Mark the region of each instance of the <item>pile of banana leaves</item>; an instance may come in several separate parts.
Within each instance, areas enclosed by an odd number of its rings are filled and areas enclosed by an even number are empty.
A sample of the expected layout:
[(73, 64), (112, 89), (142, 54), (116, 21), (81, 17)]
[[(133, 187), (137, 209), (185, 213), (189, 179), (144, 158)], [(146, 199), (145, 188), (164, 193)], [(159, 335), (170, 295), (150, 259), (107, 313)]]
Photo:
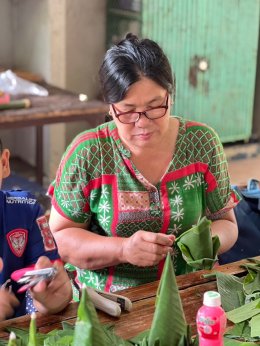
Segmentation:
[[(192, 338), (190, 334), (190, 329), (186, 322), (173, 268), (171, 256), (168, 254), (161, 279), (158, 288), (156, 300), (156, 306), (151, 328), (130, 340), (125, 340), (116, 335), (112, 327), (100, 324), (94, 305), (89, 298), (85, 286), (82, 290), (82, 294), (78, 309), (77, 320), (75, 326), (68, 323), (63, 323), (63, 330), (54, 330), (47, 334), (43, 334), (37, 333), (35, 315), (32, 316), (29, 331), (23, 329), (11, 328), (7, 328), (11, 332), (9, 341), (0, 341), (0, 345), (19, 346), (50, 346), (54, 345), (61, 346), (174, 346), (198, 346), (198, 338)], [(229, 331), (228, 338), (225, 338), (225, 346), (248, 345), (246, 346), (255, 345), (254, 341), (260, 341), (259, 333), (257, 331), (258, 322), (251, 324), (251, 331), (253, 328), (253, 334), (258, 333), (258, 337), (246, 338), (241, 340), (249, 340), (252, 342), (247, 342), (234, 340), (235, 334), (239, 334), (236, 328), (244, 331), (248, 327), (239, 323), (250, 323), (247, 319), (259, 318), (260, 309), (259, 305), (259, 283), (260, 263), (247, 264), (248, 274), (245, 279), (240, 279), (219, 273), (216, 274), (220, 292), (222, 296), (223, 306), (228, 312), (227, 315), (229, 319), (235, 321), (239, 315), (244, 317), (238, 317), (238, 322), (232, 332)], [(235, 312), (234, 308), (240, 308), (247, 300), (250, 305), (250, 314), (245, 312), (245, 316), (241, 311)], [(236, 297), (230, 301), (232, 296)]]
[[(222, 305), (227, 314), (227, 318), (234, 323), (234, 327), (226, 333), (226, 337), (232, 339), (237, 339), (250, 342), (260, 342), (260, 260), (249, 259), (249, 263), (242, 266), (247, 269), (247, 274), (240, 278), (233, 275), (217, 272), (216, 274), (218, 290), (221, 295)], [(247, 345), (251, 345), (248, 342)]]
[(14, 328), (7, 328), (12, 332), (10, 335), (9, 343), (2, 341), (0, 345), (25, 346), (88, 346), (186, 346), (198, 346), (197, 339), (191, 338), (189, 328), (186, 323), (181, 301), (177, 285), (171, 256), (168, 254), (157, 293), (156, 302), (156, 307), (152, 323), (151, 328), (130, 340), (125, 340), (116, 335), (112, 327), (104, 325), (100, 323), (94, 306), (88, 295), (85, 287), (83, 287), (77, 315), (77, 320), (75, 326), (71, 325), (67, 323), (63, 323), (63, 330), (54, 330), (47, 334), (41, 334), (36, 332), (36, 321), (34, 315), (31, 319), (29, 334), (27, 330)]

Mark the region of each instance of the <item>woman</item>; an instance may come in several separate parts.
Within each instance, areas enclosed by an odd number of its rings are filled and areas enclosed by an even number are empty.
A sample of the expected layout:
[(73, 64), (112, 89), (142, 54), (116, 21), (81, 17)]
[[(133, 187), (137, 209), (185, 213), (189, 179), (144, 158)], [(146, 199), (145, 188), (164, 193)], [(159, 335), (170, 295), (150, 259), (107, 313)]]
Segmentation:
[[(186, 121), (178, 117), (170, 116), (170, 107), (174, 100), (175, 84), (167, 57), (156, 43), (148, 39), (141, 40), (129, 33), (124, 40), (107, 51), (99, 73), (104, 99), (109, 104), (112, 121), (80, 134), (67, 149), (60, 164), (55, 181), (52, 187), (53, 203), (50, 219), (50, 224), (62, 258), (77, 267), (79, 281), (102, 290), (113, 291), (159, 279), (166, 253), (172, 253), (175, 236), (188, 229), (198, 221), (201, 216), (206, 215), (212, 220), (212, 235), (218, 234), (221, 242), (220, 252), (226, 252), (237, 240), (237, 226), (232, 208), (236, 205), (236, 199), (230, 187), (227, 165), (219, 138), (212, 129), (202, 124)], [(174, 251), (176, 274), (182, 273), (184, 263), (176, 248)]]

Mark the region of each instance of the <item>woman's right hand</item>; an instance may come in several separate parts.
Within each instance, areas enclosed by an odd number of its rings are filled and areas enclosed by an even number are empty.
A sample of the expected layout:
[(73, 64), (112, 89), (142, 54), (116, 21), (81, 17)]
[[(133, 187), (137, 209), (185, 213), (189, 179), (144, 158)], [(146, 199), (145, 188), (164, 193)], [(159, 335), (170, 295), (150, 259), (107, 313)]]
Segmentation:
[(5, 288), (0, 288), (0, 321), (3, 321), (7, 319), (12, 317), (14, 313), (14, 309), (20, 304), (19, 301), (14, 294), (7, 289)]
[(172, 247), (175, 239), (175, 235), (168, 235), (160, 233), (156, 233), (140, 230), (128, 238), (124, 238), (122, 245), (122, 262), (127, 262), (135, 265), (144, 267), (157, 265), (161, 260), (165, 258), (168, 252), (170, 253), (174, 252)]

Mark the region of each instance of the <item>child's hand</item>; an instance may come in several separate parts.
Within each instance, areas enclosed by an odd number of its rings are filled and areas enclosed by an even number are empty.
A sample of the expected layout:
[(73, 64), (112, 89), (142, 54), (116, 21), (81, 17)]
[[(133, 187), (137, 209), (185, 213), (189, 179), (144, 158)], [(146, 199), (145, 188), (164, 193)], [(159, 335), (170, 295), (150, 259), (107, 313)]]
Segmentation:
[(3, 321), (7, 319), (12, 317), (14, 313), (14, 309), (20, 304), (19, 301), (12, 292), (9, 292), (9, 290), (5, 288), (1, 287), (0, 290), (0, 321)]

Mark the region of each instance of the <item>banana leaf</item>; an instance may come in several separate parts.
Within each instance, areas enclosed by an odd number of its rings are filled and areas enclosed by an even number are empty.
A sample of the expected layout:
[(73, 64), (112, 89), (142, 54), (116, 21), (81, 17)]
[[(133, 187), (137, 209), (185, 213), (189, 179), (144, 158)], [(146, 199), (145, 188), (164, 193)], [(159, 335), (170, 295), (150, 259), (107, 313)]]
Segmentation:
[(220, 246), (219, 236), (212, 237), (210, 227), (211, 221), (204, 217), (199, 221), (199, 223), (180, 235), (180, 236), (176, 238), (176, 243), (182, 253), (184, 259), (188, 265), (196, 269), (211, 269), (218, 260), (217, 256), (217, 252)]
[(225, 333), (225, 337), (231, 339), (237, 339), (242, 340), (248, 342), (253, 342), (258, 341), (260, 340), (260, 336), (252, 337), (251, 334), (251, 328), (248, 321), (244, 321), (234, 325), (234, 326)]
[(221, 301), (223, 309), (227, 312), (239, 307), (243, 304), (244, 304), (245, 299), (245, 295), (243, 291), (243, 284), (241, 280), (233, 275), (223, 273), (219, 272), (216, 272), (216, 275), (218, 291), (220, 293), (221, 297)]
[(80, 345), (83, 346), (96, 346), (94, 345), (106, 346), (105, 341), (105, 336), (97, 315), (95, 308), (91, 300), (88, 295), (85, 284), (82, 290), (82, 294), (78, 309), (74, 335), (73, 345), (76, 346)]
[(259, 272), (253, 273), (251, 272), (247, 274), (243, 283), (244, 283), (244, 290), (246, 294), (252, 294), (258, 291), (260, 291), (260, 271), (257, 271)]
[(16, 337), (15, 333), (13, 332), (11, 332), (9, 336), (8, 346), (17, 346)]
[(251, 333), (251, 337), (259, 337), (260, 339), (260, 312), (259, 314), (252, 317), (250, 321)]
[(253, 342), (244, 342), (232, 340), (224, 338), (224, 346), (255, 346), (257, 345)]
[(83, 286), (81, 299), (79, 304), (73, 342), (73, 346), (110, 346), (127, 346), (132, 344), (118, 336), (111, 330), (111, 326), (107, 327), (102, 326), (98, 318), (96, 310), (91, 300), (88, 295), (85, 284)]
[(227, 313), (227, 317), (231, 322), (235, 323), (239, 323), (248, 319), (258, 314), (260, 314), (260, 298), (247, 304), (241, 306), (235, 309), (228, 312)]
[(73, 344), (73, 340), (74, 330), (71, 330), (67, 329), (65, 330), (57, 330), (51, 335), (44, 340), (44, 346), (54, 346), (52, 345), (61, 346), (70, 346)]
[(156, 303), (156, 307), (148, 339), (148, 345), (153, 346), (159, 338), (160, 346), (168, 346), (187, 345), (179, 342), (184, 338), (187, 338), (187, 326), (179, 293), (171, 257), (169, 253), (167, 256), (162, 275), (157, 292)]
[(39, 345), (37, 343), (36, 321), (36, 314), (34, 311), (31, 315), (31, 318), (29, 330), (29, 337), (28, 346), (35, 346)]

